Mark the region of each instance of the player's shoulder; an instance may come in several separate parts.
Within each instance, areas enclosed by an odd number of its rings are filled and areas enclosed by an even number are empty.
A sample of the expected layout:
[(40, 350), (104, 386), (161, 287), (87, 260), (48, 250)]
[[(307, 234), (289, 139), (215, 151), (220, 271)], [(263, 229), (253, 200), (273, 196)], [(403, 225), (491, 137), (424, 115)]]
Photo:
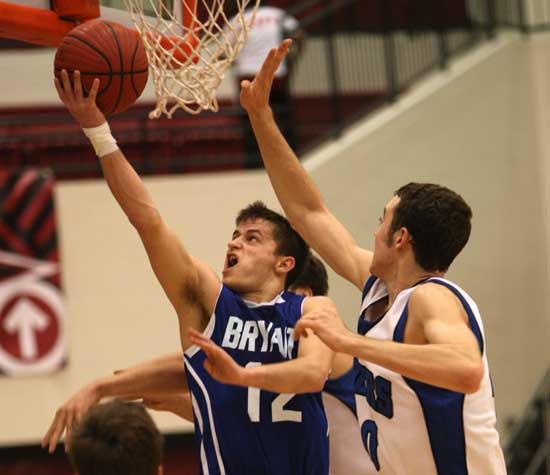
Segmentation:
[(327, 308), (336, 308), (335, 304), (331, 298), (326, 296), (312, 296), (304, 299), (303, 308), (304, 312), (318, 309)]
[(430, 280), (414, 287), (411, 293), (408, 304), (410, 312), (427, 317), (429, 317), (445, 310), (456, 309), (461, 309), (461, 304), (456, 291), (452, 285), (446, 281), (438, 279), (436, 280)]
[(409, 301), (412, 304), (426, 304), (435, 299), (445, 299), (449, 298), (454, 294), (445, 285), (441, 285), (440, 281), (428, 280), (417, 285), (412, 289)]

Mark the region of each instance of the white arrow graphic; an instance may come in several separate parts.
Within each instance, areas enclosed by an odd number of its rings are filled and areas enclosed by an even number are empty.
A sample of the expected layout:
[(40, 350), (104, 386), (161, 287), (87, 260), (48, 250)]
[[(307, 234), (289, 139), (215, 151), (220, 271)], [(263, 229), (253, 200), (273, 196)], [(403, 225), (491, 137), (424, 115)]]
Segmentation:
[(11, 310), (9, 315), (4, 322), (4, 329), (10, 333), (18, 333), (19, 337), (19, 342), (21, 353), (24, 359), (31, 359), (37, 356), (37, 345), (35, 333), (36, 330), (42, 330), (46, 328), (48, 324), (48, 318), (40, 308), (36, 306), (33, 302), (26, 298), (21, 298)]

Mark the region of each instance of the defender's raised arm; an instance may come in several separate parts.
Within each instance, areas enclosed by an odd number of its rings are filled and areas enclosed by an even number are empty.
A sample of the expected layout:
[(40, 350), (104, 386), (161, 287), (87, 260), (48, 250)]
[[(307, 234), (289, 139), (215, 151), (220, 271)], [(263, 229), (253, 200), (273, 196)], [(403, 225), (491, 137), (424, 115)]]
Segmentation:
[(269, 95), (275, 72), (286, 55), (291, 44), (291, 40), (286, 40), (276, 49), (272, 49), (266, 58), (260, 71), (252, 82), (243, 81), (241, 85), (241, 105), (247, 110), (260, 150), (265, 166), (276, 194), (291, 224), (308, 243), (336, 272), (362, 290), (369, 275), (369, 269), (372, 258), (372, 252), (360, 248), (351, 235), (342, 224), (327, 208), (319, 191), (311, 178), (304, 169), (278, 128), (269, 105)]

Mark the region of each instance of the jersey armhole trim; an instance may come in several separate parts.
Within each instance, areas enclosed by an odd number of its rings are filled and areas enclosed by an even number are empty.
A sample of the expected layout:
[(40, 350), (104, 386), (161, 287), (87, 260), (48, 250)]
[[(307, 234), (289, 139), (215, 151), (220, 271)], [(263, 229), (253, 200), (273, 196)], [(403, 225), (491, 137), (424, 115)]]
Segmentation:
[[(210, 339), (213, 333), (215, 326), (216, 320), (216, 316), (215, 312), (224, 286), (221, 283), (219, 292), (215, 302), (214, 309), (210, 318), (207, 325), (202, 333), (205, 336)], [(192, 345), (183, 353), (191, 358), (201, 349), (196, 345)]]

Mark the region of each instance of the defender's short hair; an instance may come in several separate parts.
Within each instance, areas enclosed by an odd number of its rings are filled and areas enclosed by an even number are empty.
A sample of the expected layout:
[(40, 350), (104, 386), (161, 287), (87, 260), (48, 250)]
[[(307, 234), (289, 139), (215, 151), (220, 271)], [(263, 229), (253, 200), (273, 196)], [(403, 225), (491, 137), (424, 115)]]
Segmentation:
[(92, 407), (77, 426), (72, 434), (69, 458), (75, 470), (81, 475), (158, 475), (158, 468), (161, 464), (163, 447), (163, 439), (152, 419), (143, 406), (138, 404), (113, 400), (113, 401)]
[(471, 229), (472, 210), (462, 197), (455, 192), (443, 186), (427, 183), (410, 183), (398, 189), (395, 194), (401, 199), (395, 208), (388, 238), (397, 230), (402, 227), (406, 227), (412, 237), (412, 243), (416, 261), (424, 269), (428, 271), (446, 271), (468, 241)]
[(322, 261), (316, 256), (310, 252), (307, 257), (301, 273), (294, 282), (290, 288), (290, 290), (297, 288), (307, 288), (311, 289), (313, 296), (323, 296), (327, 295), (329, 289), (328, 280), (328, 276), (326, 268)]

